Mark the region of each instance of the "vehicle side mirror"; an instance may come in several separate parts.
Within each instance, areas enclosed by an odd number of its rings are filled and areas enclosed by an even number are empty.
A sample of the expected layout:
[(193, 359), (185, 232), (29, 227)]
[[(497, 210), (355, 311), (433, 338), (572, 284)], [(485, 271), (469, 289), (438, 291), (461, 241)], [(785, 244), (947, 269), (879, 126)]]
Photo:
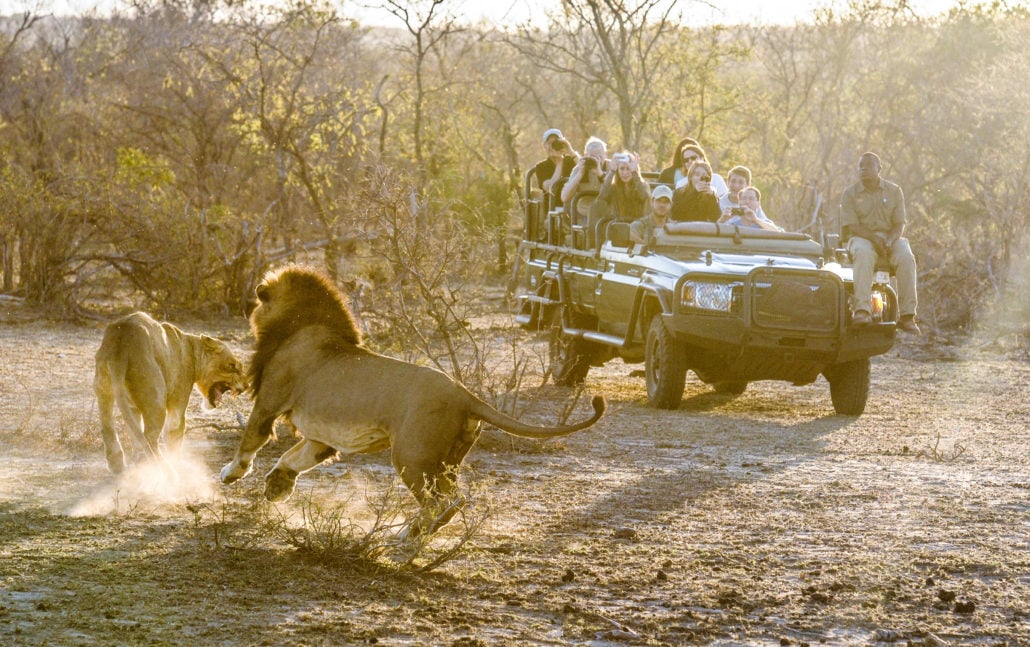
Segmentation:
[(630, 235), (630, 224), (625, 222), (613, 222), (608, 224), (607, 232), (607, 236), (614, 247), (625, 248), (630, 248), (633, 244)]

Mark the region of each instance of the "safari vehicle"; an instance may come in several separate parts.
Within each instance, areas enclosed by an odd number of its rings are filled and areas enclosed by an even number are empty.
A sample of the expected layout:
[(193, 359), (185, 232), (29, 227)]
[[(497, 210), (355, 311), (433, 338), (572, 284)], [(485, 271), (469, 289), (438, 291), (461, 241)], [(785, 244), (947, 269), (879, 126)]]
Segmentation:
[(679, 408), (688, 370), (721, 394), (740, 395), (751, 381), (784, 380), (800, 386), (812, 383), (821, 375), (827, 379), (834, 411), (843, 415), (861, 415), (866, 405), (870, 383), (870, 357), (887, 352), (896, 340), (897, 297), (888, 280), (879, 275), (872, 291), (872, 325), (852, 325), (849, 305), (853, 275), (846, 255), (828, 235), (824, 244), (804, 234), (735, 227), (704, 222), (677, 224), (678, 232), (658, 231), (652, 246), (631, 243), (628, 223), (599, 223), (596, 248), (586, 246), (587, 205), (596, 195), (578, 194), (565, 208), (549, 209), (546, 199), (532, 196), (527, 189), (525, 226), (516, 267), (518, 310), (516, 321), (527, 329), (549, 330), (549, 361), (552, 380), (561, 386), (582, 382), (590, 369), (617, 357), (628, 363), (643, 363), (648, 398), (654, 407), (669, 409)]

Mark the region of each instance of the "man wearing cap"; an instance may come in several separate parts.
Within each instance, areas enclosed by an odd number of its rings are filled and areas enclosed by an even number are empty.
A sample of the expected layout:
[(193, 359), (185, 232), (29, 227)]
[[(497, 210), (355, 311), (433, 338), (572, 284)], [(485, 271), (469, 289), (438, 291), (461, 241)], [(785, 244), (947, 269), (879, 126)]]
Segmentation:
[(906, 212), (903, 193), (899, 186), (880, 177), (881, 166), (879, 157), (875, 153), (867, 152), (861, 155), (858, 167), (859, 181), (847, 188), (841, 198), (841, 225), (853, 262), (854, 286), (853, 324), (867, 324), (871, 322), (870, 308), (871, 288), (877, 258), (888, 259), (896, 274), (900, 316), (897, 329), (914, 334), (921, 334), (915, 319), (917, 300), (915, 259), (908, 241), (903, 235), (906, 224)]
[(664, 184), (658, 184), (651, 193), (651, 212), (630, 224), (630, 237), (633, 242), (651, 245), (654, 239), (656, 229), (663, 228), (668, 221), (668, 217), (671, 210), (673, 194), (672, 188)]
[(562, 205), (560, 197), (562, 180), (568, 178), (577, 161), (578, 157), (560, 131), (555, 128), (550, 128), (543, 133), (542, 143), (546, 157), (534, 166), (531, 176), (535, 176), (538, 186), (546, 193), (551, 195), (550, 206)]

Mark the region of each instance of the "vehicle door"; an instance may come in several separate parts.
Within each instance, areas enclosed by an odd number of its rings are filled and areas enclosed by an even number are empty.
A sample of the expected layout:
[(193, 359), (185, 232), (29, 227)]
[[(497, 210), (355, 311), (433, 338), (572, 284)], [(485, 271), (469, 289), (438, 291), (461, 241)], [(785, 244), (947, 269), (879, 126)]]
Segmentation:
[(600, 271), (595, 278), (594, 299), (601, 332), (626, 337), (633, 306), (644, 269), (637, 257), (625, 252), (616, 251), (606, 248), (602, 253)]

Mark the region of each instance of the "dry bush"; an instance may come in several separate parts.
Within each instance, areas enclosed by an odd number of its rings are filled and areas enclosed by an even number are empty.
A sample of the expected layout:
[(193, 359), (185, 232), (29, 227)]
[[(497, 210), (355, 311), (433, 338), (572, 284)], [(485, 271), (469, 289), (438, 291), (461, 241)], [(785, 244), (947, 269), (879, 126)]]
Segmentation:
[(299, 556), (318, 564), (355, 571), (388, 570), (420, 573), (429, 572), (460, 555), (471, 547), (475, 537), (491, 516), (491, 506), (487, 494), (469, 470), (464, 470), (456, 500), (462, 506), (449, 523), (434, 535), (400, 539), (417, 517), (418, 509), (408, 491), (395, 476), (381, 480), (369, 471), (361, 473), (366, 487), (341, 492), (342, 486), (333, 486), (329, 492), (299, 491), (286, 503), (270, 503), (264, 500), (260, 480), (253, 480), (244, 492), (242, 501), (225, 500), (217, 503), (190, 503), (185, 507), (192, 515), (193, 532), (199, 545), (220, 550), (244, 550), (286, 545), (296, 550)]
[(426, 363), (444, 372), (505, 412), (517, 414), (528, 393), (544, 385), (546, 361), (527, 341), (525, 334), (507, 313), (499, 314), (497, 304), (502, 302), (503, 287), (493, 285), (488, 263), (495, 240), (488, 227), (476, 227), (472, 215), (460, 221), (447, 209), (419, 197), (410, 181), (382, 167), (366, 178), (362, 198), (367, 243), (341, 266), (353, 270), (351, 297), (372, 347), (417, 363)]

